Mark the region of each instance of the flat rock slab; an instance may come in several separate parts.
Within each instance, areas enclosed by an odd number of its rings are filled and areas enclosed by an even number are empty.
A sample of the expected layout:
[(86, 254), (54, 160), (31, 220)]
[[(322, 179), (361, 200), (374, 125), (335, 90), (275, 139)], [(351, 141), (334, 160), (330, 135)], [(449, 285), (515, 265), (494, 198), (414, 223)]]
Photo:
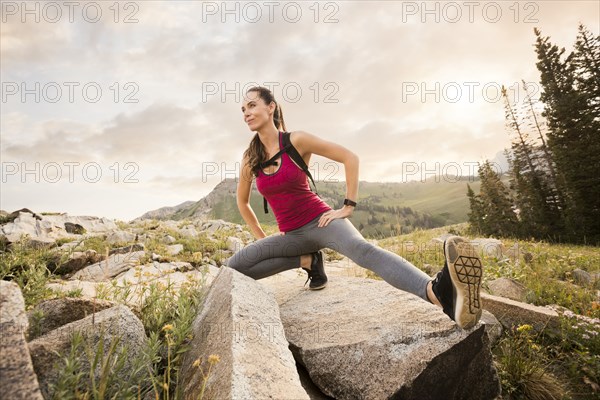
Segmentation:
[(145, 255), (145, 251), (137, 251), (127, 254), (112, 254), (107, 259), (91, 265), (84, 268), (75, 273), (71, 278), (73, 280), (80, 280), (98, 282), (108, 280), (129, 269), (139, 264), (139, 260)]
[(290, 280), (287, 290), (284, 279), (275, 285), (265, 282), (277, 292), (287, 291), (296, 295), (280, 296), (280, 312), (286, 336), (296, 357), (306, 368), (312, 380), (324, 393), (337, 399), (385, 399), (390, 398), (413, 399), (495, 399), (500, 392), (500, 386), (492, 360), (487, 336), (481, 322), (469, 331), (462, 330), (438, 308), (411, 294), (401, 291), (382, 281), (357, 278), (335, 277), (324, 290), (316, 291), (301, 290)]
[(208, 360), (211, 355), (217, 355), (221, 360), (213, 365), (207, 382), (208, 392), (204, 395), (215, 399), (310, 399), (302, 387), (293, 356), (288, 347), (279, 316), (278, 306), (271, 292), (256, 281), (228, 267), (222, 267), (211, 287), (200, 312), (193, 323), (193, 338), (190, 344), (190, 350), (184, 354), (180, 376), (184, 398), (198, 398), (203, 384), (203, 375), (208, 369)]
[(560, 320), (557, 312), (549, 308), (537, 306), (521, 302), (498, 296), (481, 293), (482, 303), (484, 309), (492, 313), (500, 322), (505, 328), (509, 329), (514, 326), (529, 324), (537, 331), (541, 331), (548, 328), (558, 331), (560, 328)]
[(42, 396), (32, 362), (25, 337), (25, 333), (28, 328), (28, 323), (23, 296), (17, 283), (0, 280), (0, 378), (1, 398), (20, 400), (41, 400)]

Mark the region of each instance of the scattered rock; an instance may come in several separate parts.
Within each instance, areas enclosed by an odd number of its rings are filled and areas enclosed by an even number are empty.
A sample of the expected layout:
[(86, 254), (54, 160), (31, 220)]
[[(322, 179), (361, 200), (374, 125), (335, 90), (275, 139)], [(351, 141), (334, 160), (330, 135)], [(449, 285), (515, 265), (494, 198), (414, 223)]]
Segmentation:
[(69, 222), (65, 222), (64, 224), (66, 232), (67, 232), (71, 234), (85, 234), (86, 232), (84, 227), (79, 224)]
[(499, 381), (492, 362), (488, 339), (482, 323), (467, 331), (462, 330), (435, 306), (409, 293), (400, 291), (383, 281), (338, 277), (323, 291), (315, 292), (282, 285), (277, 288), (288, 292), (280, 307), (281, 317), (290, 346), (297, 360), (306, 367), (312, 380), (324, 393), (338, 399), (385, 399), (394, 397), (405, 399), (443, 398), (466, 399), (492, 399), (500, 393)]
[(184, 250), (184, 246), (181, 244), (176, 244), (168, 246), (167, 247), (168, 254), (172, 256), (177, 255), (183, 251)]
[(199, 236), (199, 234), (195, 228), (194, 226), (189, 225), (181, 229), (179, 229), (179, 233), (184, 237), (191, 238), (195, 238)]
[(25, 311), (25, 303), (19, 287), (16, 283), (0, 280), (0, 386), (2, 390), (2, 397), (7, 399), (26, 400), (41, 400), (42, 397), (25, 338), (25, 333), (28, 328), (28, 320)]
[(488, 256), (496, 257), (497, 259), (501, 259), (505, 251), (504, 247), (501, 241), (497, 239), (489, 238), (477, 238), (470, 241), (473, 246), (482, 254)]
[(65, 275), (72, 274), (80, 270), (89, 265), (100, 262), (103, 257), (94, 250), (89, 249), (83, 252), (72, 252), (68, 257), (67, 261), (57, 266), (57, 267), (53, 272), (59, 275)]
[[(117, 305), (55, 329), (29, 343), (29, 349), (35, 371), (37, 375), (43, 396), (48, 399), (53, 397), (52, 385), (56, 383), (61, 369), (55, 367), (56, 363), (62, 361), (62, 357), (58, 354), (67, 355), (70, 351), (72, 333), (76, 331), (81, 332), (87, 343), (90, 343), (93, 353), (102, 340), (105, 358), (106, 357), (113, 339), (118, 338), (117, 352), (125, 346), (129, 355), (122, 370), (123, 380), (128, 380), (128, 374), (134, 369), (132, 363), (137, 353), (143, 350), (146, 341), (146, 337), (142, 323), (128, 308), (122, 305)], [(89, 370), (91, 364), (84, 350), (79, 357), (83, 370)], [(101, 364), (94, 372), (98, 381), (101, 372)]]
[[(89, 315), (117, 305), (115, 303), (100, 299), (79, 297), (77, 298), (64, 297), (45, 301), (37, 305), (27, 313), (29, 321), (28, 340), (32, 340), (49, 332), (59, 327), (84, 318)], [(41, 319), (37, 318), (41, 313)]]
[(165, 235), (162, 240), (163, 243), (168, 245), (176, 242), (176, 240), (173, 236), (169, 235)]
[(501, 277), (489, 282), (488, 285), (491, 294), (511, 299), (517, 301), (523, 302), (526, 300), (527, 292), (527, 288), (520, 283), (510, 278)]
[(127, 243), (134, 242), (136, 238), (136, 234), (134, 233), (124, 231), (120, 230), (119, 230), (111, 232), (107, 237), (106, 240), (109, 244)]
[(594, 281), (591, 274), (581, 269), (577, 268), (571, 272), (574, 281), (577, 285), (584, 286), (590, 286), (593, 282)]
[(50, 289), (58, 292), (65, 293), (70, 293), (79, 292), (81, 296), (86, 297), (97, 297), (97, 286), (105, 283), (97, 282), (92, 282), (76, 280), (56, 280), (49, 282), (46, 286)]
[(243, 242), (240, 238), (234, 237), (228, 237), (227, 240), (227, 248), (229, 251), (236, 252), (240, 250), (244, 247), (244, 243)]
[(145, 245), (142, 243), (136, 243), (131, 245), (112, 249), (109, 251), (109, 255), (116, 254), (125, 254), (138, 251), (142, 251), (145, 250)]
[(514, 326), (529, 324), (538, 332), (547, 328), (559, 330), (560, 322), (557, 313), (551, 309), (520, 302), (505, 298), (484, 293), (481, 294), (484, 309), (490, 312), (500, 321), (504, 328), (509, 329)]
[(94, 235), (119, 230), (114, 221), (106, 218), (102, 218), (83, 216), (69, 216), (66, 214), (40, 216), (29, 211), (27, 212), (19, 211), (18, 216), (11, 222), (2, 225), (0, 232), (11, 243), (19, 240), (22, 235), (29, 235), (30, 245), (39, 247), (52, 245), (57, 239), (66, 238), (77, 237), (78, 235), (68, 232), (66, 226), (68, 222), (70, 231), (74, 226), (78, 229), (83, 228), (87, 234)]
[(217, 355), (221, 360), (213, 365), (206, 385), (210, 389), (209, 398), (222, 399), (309, 399), (306, 391), (302, 388), (293, 357), (289, 350), (279, 317), (279, 309), (271, 293), (256, 281), (230, 268), (223, 267), (210, 289), (201, 312), (194, 321), (193, 326), (194, 337), (190, 344), (190, 349), (183, 357), (180, 378), (183, 384), (185, 398), (197, 398), (203, 381), (202, 375), (194, 364), (197, 359), (203, 361), (199, 368), (207, 368), (209, 355)]
[(113, 254), (107, 259), (84, 268), (73, 275), (71, 279), (91, 281), (95, 281), (95, 282), (107, 280), (136, 265), (138, 265), (140, 258), (144, 257), (146, 251), (138, 251), (128, 254)]

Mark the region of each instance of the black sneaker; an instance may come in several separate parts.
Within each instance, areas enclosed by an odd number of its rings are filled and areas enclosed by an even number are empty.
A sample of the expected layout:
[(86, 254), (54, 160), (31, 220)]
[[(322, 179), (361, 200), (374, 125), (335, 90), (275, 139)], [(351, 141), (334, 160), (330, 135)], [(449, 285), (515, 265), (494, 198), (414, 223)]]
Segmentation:
[(482, 311), (480, 296), (480, 287), (483, 269), (481, 261), (472, 245), (463, 238), (456, 236), (451, 236), (444, 243), (444, 252), (446, 260), (443, 268), (436, 276), (432, 284), (433, 291), (443, 307), (443, 311), (463, 329), (468, 329), (472, 327), (479, 321)]
[(319, 251), (311, 254), (313, 258), (311, 264), (311, 269), (302, 268), (308, 273), (308, 277), (305, 285), (310, 279), (309, 289), (313, 290), (317, 290), (325, 288), (327, 284), (327, 277), (325, 273), (322, 253), (323, 252)]

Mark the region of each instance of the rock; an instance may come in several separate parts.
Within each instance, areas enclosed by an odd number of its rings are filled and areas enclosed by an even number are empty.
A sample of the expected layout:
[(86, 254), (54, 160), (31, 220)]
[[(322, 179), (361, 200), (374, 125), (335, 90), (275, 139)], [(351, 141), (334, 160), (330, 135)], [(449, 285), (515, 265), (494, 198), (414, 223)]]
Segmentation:
[(116, 254), (125, 254), (138, 251), (142, 251), (145, 250), (145, 245), (142, 243), (136, 243), (131, 245), (112, 249), (109, 251), (109, 255)]
[(106, 241), (110, 244), (127, 243), (134, 242), (136, 238), (136, 234), (133, 233), (120, 230), (119, 230), (112, 232), (107, 236)]
[(42, 396), (24, 335), (28, 328), (28, 320), (25, 311), (25, 303), (19, 287), (16, 283), (0, 280), (0, 386), (2, 390), (2, 397), (7, 399), (24, 400), (41, 400)]
[(89, 265), (100, 262), (103, 257), (94, 250), (89, 249), (83, 252), (73, 252), (69, 254), (67, 261), (60, 265), (53, 271), (55, 274), (62, 275), (72, 274), (80, 270)]
[(502, 277), (489, 282), (488, 285), (491, 294), (511, 299), (516, 301), (525, 302), (527, 294), (527, 290), (525, 286), (518, 282), (514, 280), (509, 278)]
[(199, 234), (195, 228), (196, 227), (192, 226), (189, 225), (181, 229), (179, 229), (179, 233), (184, 237), (191, 238), (195, 238), (199, 236)]
[[(45, 215), (40, 217), (30, 212), (23, 212), (21, 211), (13, 221), (2, 225), (0, 233), (4, 235), (9, 242), (13, 242), (18, 241), (23, 234), (29, 235), (30, 243), (35, 246), (47, 246), (53, 244), (57, 239), (76, 237), (79, 236), (66, 230), (72, 230), (74, 226), (78, 229), (83, 228), (87, 234), (93, 235), (118, 230), (118, 228), (113, 220), (102, 218), (83, 216), (69, 216), (65, 214), (55, 215)], [(69, 228), (65, 227), (68, 223)]]
[(577, 285), (584, 286), (590, 286), (594, 281), (591, 274), (581, 269), (577, 268), (571, 272), (574, 281)]
[(46, 287), (52, 290), (63, 293), (67, 293), (80, 292), (80, 296), (92, 298), (97, 296), (97, 286), (105, 283), (96, 282), (92, 282), (76, 280), (56, 280), (48, 283)]
[(91, 281), (97, 282), (109, 279), (134, 266), (139, 264), (139, 259), (145, 256), (145, 251), (139, 251), (128, 254), (113, 254), (107, 259), (84, 268), (73, 275), (71, 279)]
[(203, 230), (206, 230), (209, 234), (213, 234), (219, 230), (223, 229), (227, 227), (227, 223), (223, 220), (219, 219), (220, 220), (213, 220), (209, 221), (202, 226)]
[(172, 256), (177, 255), (183, 251), (184, 250), (184, 246), (181, 244), (177, 244), (168, 246), (167, 247), (168, 254)]
[(490, 342), (490, 346), (494, 346), (498, 341), (502, 335), (503, 329), (502, 325), (494, 315), (487, 310), (483, 310), (482, 313), (481, 320), (485, 325), (485, 331), (489, 338)]
[(173, 236), (169, 235), (165, 235), (162, 240), (163, 243), (166, 244), (172, 244), (176, 242), (176, 240)]
[(129, 284), (138, 284), (144, 282), (151, 282), (165, 277), (177, 271), (182, 272), (191, 271), (193, 268), (191, 264), (186, 262), (180, 262), (164, 263), (154, 262), (151, 264), (146, 264), (141, 266), (137, 266), (122, 273), (115, 277), (116, 281), (122, 284), (128, 283)]
[(65, 222), (64, 224), (66, 232), (68, 233), (75, 234), (84, 234), (86, 233), (85, 229), (82, 225), (74, 223), (69, 222)]
[[(29, 321), (28, 340), (32, 340), (68, 323), (82, 319), (89, 315), (117, 305), (115, 303), (100, 299), (79, 297), (77, 298), (64, 297), (45, 301), (37, 305), (27, 313)], [(41, 314), (41, 318), (37, 317)]]
[(501, 260), (505, 251), (504, 247), (501, 241), (497, 239), (487, 238), (477, 238), (470, 241), (473, 246), (482, 254), (486, 256), (491, 256)]
[[(207, 384), (209, 390), (208, 397), (218, 399), (305, 399), (309, 398), (302, 386), (282, 328), (277, 304), (271, 293), (256, 281), (230, 268), (223, 267), (210, 288), (201, 311), (193, 322), (193, 338), (190, 344), (190, 350), (184, 354), (180, 374), (184, 398), (197, 398), (202, 382), (202, 375), (197, 368), (207, 368), (209, 355), (217, 355), (221, 360), (213, 365)], [(196, 360), (202, 360), (200, 367), (193, 366)]]
[(240, 238), (234, 237), (228, 237), (227, 240), (227, 248), (229, 251), (236, 252), (240, 250), (244, 247), (244, 243), (243, 242)]
[(306, 367), (313, 381), (324, 393), (337, 399), (385, 399), (390, 398), (413, 399), (492, 399), (500, 393), (500, 385), (492, 360), (487, 336), (481, 323), (468, 331), (462, 330), (435, 306), (411, 294), (401, 291), (382, 281), (357, 278), (335, 277), (325, 290), (316, 292), (280, 286), (280, 290), (297, 293), (280, 304), (281, 317), (290, 346), (297, 360)]
[[(126, 381), (130, 372), (134, 369), (132, 363), (138, 353), (143, 350), (146, 341), (146, 337), (142, 323), (126, 306), (118, 305), (62, 326), (30, 342), (29, 346), (34, 368), (38, 378), (43, 396), (47, 399), (52, 398), (53, 392), (50, 385), (56, 384), (60, 369), (53, 366), (63, 359), (58, 354), (66, 355), (70, 352), (72, 332), (81, 332), (87, 343), (91, 343), (91, 347), (94, 354), (99, 343), (102, 339), (104, 348), (104, 356), (106, 358), (113, 338), (120, 338), (117, 347), (117, 352), (126, 345), (129, 356), (125, 362), (125, 366), (119, 373), (123, 374), (122, 379)], [(81, 351), (79, 360), (84, 371), (90, 369), (90, 363), (85, 351)], [(94, 372), (98, 381), (100, 374), (100, 364)]]
[(548, 328), (558, 330), (560, 327), (560, 321), (557, 313), (551, 309), (520, 302), (505, 298), (484, 293), (481, 293), (483, 308), (491, 313), (500, 321), (504, 328), (509, 329), (514, 326), (529, 324), (537, 331), (541, 331)]

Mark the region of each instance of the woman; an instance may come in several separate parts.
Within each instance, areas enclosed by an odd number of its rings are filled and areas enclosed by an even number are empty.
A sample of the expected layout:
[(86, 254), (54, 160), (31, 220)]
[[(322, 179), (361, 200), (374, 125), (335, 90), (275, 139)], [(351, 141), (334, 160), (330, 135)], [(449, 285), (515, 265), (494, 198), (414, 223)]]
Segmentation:
[[(257, 240), (234, 254), (228, 261), (228, 266), (257, 280), (290, 269), (300, 267), (307, 271), (310, 290), (323, 289), (327, 283), (321, 249), (327, 247), (345, 255), (360, 266), (371, 270), (396, 288), (409, 292), (443, 308), (444, 312), (462, 328), (466, 329), (475, 325), (481, 316), (479, 293), (482, 269), (481, 262), (468, 242), (457, 236), (448, 238), (443, 245), (446, 261), (443, 269), (432, 279), (401, 256), (367, 242), (347, 218), (352, 215), (358, 196), (358, 157), (346, 148), (302, 131), (291, 132), (290, 141), (308, 166), (311, 154), (317, 154), (344, 164), (346, 180), (346, 197), (343, 208), (334, 210), (311, 191), (305, 174), (285, 152), (276, 161), (265, 167), (264, 163), (278, 153), (282, 147), (281, 132), (286, 130), (281, 109), (268, 88), (254, 87), (247, 91), (241, 107), (245, 121), (251, 131), (256, 132), (242, 160), (237, 191), (237, 204), (243, 218)], [(248, 202), (254, 177), (259, 191), (268, 201), (276, 217), (280, 233), (267, 237)]]

